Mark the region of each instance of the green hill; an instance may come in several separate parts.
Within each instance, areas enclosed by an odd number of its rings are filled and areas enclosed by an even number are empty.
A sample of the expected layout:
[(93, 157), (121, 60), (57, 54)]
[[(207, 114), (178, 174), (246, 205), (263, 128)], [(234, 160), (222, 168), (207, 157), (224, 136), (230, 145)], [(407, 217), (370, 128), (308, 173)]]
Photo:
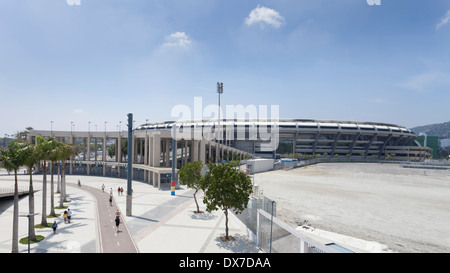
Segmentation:
[(420, 126), (418, 126), (410, 129), (415, 133), (418, 134), (424, 131), (427, 135), (431, 135), (441, 137), (447, 137), (449, 132), (450, 132), (450, 121), (442, 123)]

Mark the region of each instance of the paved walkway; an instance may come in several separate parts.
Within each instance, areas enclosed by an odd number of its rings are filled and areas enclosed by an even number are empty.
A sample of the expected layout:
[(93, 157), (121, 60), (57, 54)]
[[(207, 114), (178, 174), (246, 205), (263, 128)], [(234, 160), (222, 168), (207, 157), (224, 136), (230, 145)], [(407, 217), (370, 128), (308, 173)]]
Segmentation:
[(115, 214), (117, 210), (121, 213), (119, 208), (116, 203), (113, 197), (110, 205), (109, 198), (109, 193), (86, 185), (82, 185), (81, 189), (87, 191), (96, 198), (98, 219), (97, 225), (100, 230), (100, 252), (105, 253), (137, 253), (138, 251), (124, 221), (122, 216), (119, 217), (120, 219), (119, 229), (117, 233), (115, 221)]
[[(223, 242), (218, 238), (225, 233), (225, 219), (224, 214), (221, 210), (210, 213), (195, 214), (196, 206), (192, 195), (193, 191), (184, 187), (176, 190), (175, 196), (170, 196), (170, 184), (163, 184), (160, 190), (146, 183), (133, 181), (132, 216), (126, 216), (126, 193), (122, 196), (117, 196), (117, 187), (123, 187), (125, 192), (127, 181), (123, 179), (89, 176), (67, 176), (67, 190), (69, 202), (64, 204), (72, 210), (73, 214), (71, 223), (64, 223), (62, 219), (63, 210), (55, 210), (62, 215), (54, 219), (48, 219), (49, 223), (56, 221), (59, 225), (55, 235), (50, 228), (36, 229), (36, 234), (44, 236), (44, 240), (31, 246), (31, 252), (65, 253), (70, 252), (95, 253), (103, 252), (178, 253), (255, 253), (261, 251), (248, 237), (246, 231), (236, 219), (229, 217), (229, 233), (236, 239), (231, 242)], [(11, 248), (13, 209), (12, 200), (0, 200), (0, 252), (7, 253), (11, 252)], [(28, 233), (28, 222), (26, 217), (19, 217), (19, 238), (27, 237)], [(22, 197), (19, 202), (19, 215), (28, 214), (28, 197)], [(38, 190), (35, 194), (35, 212), (42, 212), (42, 192)], [(0, 185), (9, 186), (14, 184), (14, 176), (0, 175)], [(115, 230), (114, 214), (117, 209), (123, 212), (118, 234)], [(30, 177), (23, 175), (19, 177), (19, 185), (28, 185)], [(42, 176), (37, 175), (32, 178), (37, 188), (42, 186)], [(114, 204), (110, 207), (108, 199), (111, 187), (113, 190)], [(200, 193), (197, 197), (201, 210), (206, 210)], [(19, 243), (19, 252), (27, 252), (27, 246)], [(41, 215), (36, 215), (35, 224), (40, 223)], [(82, 187), (75, 186), (77, 179), (81, 180)], [(101, 192), (102, 183), (106, 186), (105, 193)], [(55, 203), (59, 198), (59, 194), (55, 194)], [(46, 204), (51, 204), (49, 195)]]

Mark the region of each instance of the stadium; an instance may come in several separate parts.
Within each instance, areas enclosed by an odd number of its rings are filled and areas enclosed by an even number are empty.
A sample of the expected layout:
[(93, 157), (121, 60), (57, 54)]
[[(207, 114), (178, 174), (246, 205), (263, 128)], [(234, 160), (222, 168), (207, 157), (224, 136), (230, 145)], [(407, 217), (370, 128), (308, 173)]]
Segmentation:
[[(272, 122), (268, 121), (256, 121), (222, 120), (220, 124), (223, 133), (218, 136), (219, 141), (229, 146), (243, 151), (256, 157), (275, 158), (277, 152), (284, 154), (323, 155), (334, 157), (343, 157), (383, 158), (387, 157), (403, 160), (419, 161), (429, 157), (431, 154), (429, 149), (420, 145), (416, 140), (417, 136), (410, 130), (404, 127), (392, 124), (367, 122), (314, 120), (306, 119), (283, 119)], [(135, 131), (150, 130), (171, 130), (174, 124), (181, 128), (190, 128), (190, 132), (213, 138), (210, 133), (214, 134), (216, 124), (210, 121), (178, 122), (169, 121), (160, 123), (146, 124), (137, 127)]]
[[(172, 162), (176, 162), (175, 168), (179, 169), (188, 162), (200, 160), (204, 163), (230, 159), (259, 158), (275, 158), (295, 154), (301, 157), (310, 156), (342, 160), (355, 159), (359, 161), (382, 160), (388, 159), (397, 160), (420, 161), (431, 156), (431, 148), (421, 147), (416, 140), (417, 136), (410, 130), (401, 126), (391, 124), (364, 122), (311, 120), (303, 119), (281, 119), (264, 121), (242, 120), (223, 120), (219, 121), (204, 120), (200, 121), (171, 121), (143, 124), (133, 129), (133, 149), (130, 154), (133, 158), (133, 179), (151, 183), (159, 188), (161, 182), (169, 181), (172, 170)], [(108, 176), (126, 178), (128, 152), (122, 148), (128, 137), (128, 131), (65, 131), (31, 130), (27, 137), (28, 142), (36, 143), (36, 136), (53, 137), (61, 142), (75, 144), (78, 153), (68, 160), (67, 174)], [(176, 147), (176, 161), (173, 161), (173, 147)]]

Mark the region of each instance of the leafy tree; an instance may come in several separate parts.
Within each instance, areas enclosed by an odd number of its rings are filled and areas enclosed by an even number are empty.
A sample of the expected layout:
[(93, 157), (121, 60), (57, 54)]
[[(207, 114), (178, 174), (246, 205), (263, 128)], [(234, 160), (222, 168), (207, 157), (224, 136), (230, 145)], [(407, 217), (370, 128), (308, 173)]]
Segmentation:
[(113, 158), (116, 154), (116, 145), (114, 144), (112, 144), (108, 146), (107, 149), (108, 155), (111, 157), (109, 158)]
[[(126, 157), (128, 153), (128, 140), (126, 139), (122, 141), (121, 147), (121, 151), (122, 157)], [(119, 159), (121, 161), (122, 159), (123, 158)]]
[(249, 198), (252, 192), (252, 183), (249, 177), (243, 172), (238, 170), (231, 164), (221, 164), (217, 165), (208, 163), (209, 171), (204, 177), (203, 186), (205, 193), (203, 201), (206, 205), (206, 210), (210, 212), (219, 208), (223, 210), (226, 217), (225, 226), (225, 240), (230, 240), (231, 238), (228, 233), (228, 210), (233, 209), (237, 213), (241, 213), (246, 208), (249, 201)]
[(10, 172), (13, 171), (15, 179), (14, 190), (14, 197), (13, 220), (13, 225), (12, 248), (12, 253), (18, 253), (18, 221), (19, 223), (18, 214), (19, 209), (18, 206), (18, 180), (17, 174), (20, 167), (25, 165), (25, 162), (30, 153), (30, 149), (27, 149), (27, 145), (18, 141), (15, 141), (10, 143), (6, 149), (0, 150), (0, 165), (8, 171)]
[(193, 162), (186, 163), (186, 165), (181, 168), (180, 169), (178, 173), (180, 179), (180, 183), (181, 183), (187, 186), (187, 187), (195, 190), (194, 194), (193, 194), (195, 202), (197, 207), (197, 211), (194, 213), (202, 213), (199, 208), (198, 202), (196, 198), (196, 195), (198, 191), (202, 188), (203, 181), (202, 177), (202, 173), (201, 173), (203, 165), (202, 161), (198, 160)]
[(29, 131), (33, 129), (32, 127), (25, 127), (27, 128), (23, 131), (18, 132), (20, 131), (18, 131), (15, 136), (16, 139), (21, 141), (24, 142), (27, 140), (27, 136), (29, 132)]

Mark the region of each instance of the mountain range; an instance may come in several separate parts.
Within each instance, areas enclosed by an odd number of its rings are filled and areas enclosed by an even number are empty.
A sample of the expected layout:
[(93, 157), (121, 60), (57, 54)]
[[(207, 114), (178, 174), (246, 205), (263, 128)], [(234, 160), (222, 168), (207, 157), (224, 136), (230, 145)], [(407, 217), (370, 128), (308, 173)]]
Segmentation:
[(415, 133), (418, 134), (422, 132), (426, 133), (428, 135), (436, 136), (444, 138), (450, 138), (450, 121), (442, 123), (434, 124), (419, 126), (413, 128), (409, 128)]

